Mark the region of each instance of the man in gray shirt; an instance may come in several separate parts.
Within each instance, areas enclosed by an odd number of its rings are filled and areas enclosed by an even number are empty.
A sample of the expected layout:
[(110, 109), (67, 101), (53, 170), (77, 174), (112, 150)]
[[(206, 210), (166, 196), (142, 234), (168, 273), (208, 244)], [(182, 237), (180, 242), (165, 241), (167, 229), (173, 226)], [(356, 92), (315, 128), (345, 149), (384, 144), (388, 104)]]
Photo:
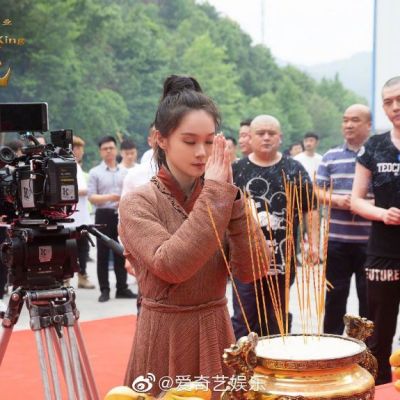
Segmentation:
[[(117, 149), (115, 137), (109, 136), (105, 136), (98, 142), (102, 162), (97, 166), (91, 169), (89, 173), (88, 192), (89, 201), (96, 207), (95, 218), (95, 223), (106, 225), (100, 230), (105, 234), (114, 240), (118, 240), (118, 205), (122, 189), (123, 180), (126, 173), (118, 164), (116, 159), (117, 155)], [(108, 267), (110, 250), (101, 240), (97, 239), (97, 270), (98, 278), (101, 294), (99, 298), (99, 302), (104, 302), (110, 300), (110, 288), (108, 274)], [(116, 276), (117, 283), (116, 298), (136, 298), (136, 296), (132, 291), (128, 289), (127, 280), (127, 273), (124, 267), (125, 259), (114, 252), (114, 269)]]

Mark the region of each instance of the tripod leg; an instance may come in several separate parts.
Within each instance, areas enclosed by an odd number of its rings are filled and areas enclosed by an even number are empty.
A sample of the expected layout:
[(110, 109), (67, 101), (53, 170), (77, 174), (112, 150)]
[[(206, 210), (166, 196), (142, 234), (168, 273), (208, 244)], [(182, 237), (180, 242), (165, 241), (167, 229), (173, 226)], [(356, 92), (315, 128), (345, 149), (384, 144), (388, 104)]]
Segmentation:
[(6, 327), (2, 326), (2, 328), (0, 340), (0, 366), (2, 362), (11, 336), (13, 330), (13, 326), (9, 327)]
[(54, 328), (50, 330), (50, 334), (52, 338), (52, 340), (54, 344), (55, 351), (59, 361), (60, 362), (63, 373), (63, 375), (65, 374), (64, 369), (64, 365), (62, 362), (62, 358), (61, 349), (58, 336), (57, 335)]
[(98, 400), (100, 399), (95, 382), (94, 376), (91, 367), (85, 347), (83, 338), (78, 321), (76, 321), (74, 325), (74, 329), (78, 343), (79, 348), (83, 363), (83, 368), (86, 374), (87, 378), (90, 388), (90, 395), (91, 393), (90, 399), (94, 400)]
[(79, 354), (76, 337), (73, 330), (71, 326), (68, 326), (67, 329), (69, 340), (70, 348), (72, 356), (72, 361), (75, 378), (77, 385), (78, 396), (79, 400), (84, 400), (84, 394), (83, 379), (80, 362)]
[(46, 355), (43, 344), (42, 340), (41, 331), (39, 330), (35, 330), (35, 336), (38, 353), (39, 358), (40, 368), (42, 379), (44, 389), (45, 399), (47, 400), (51, 400), (52, 396), (51, 386), (50, 385), (47, 368), (46, 363)]
[[(88, 375), (84, 365), (82, 361), (82, 356), (79, 347), (79, 342), (78, 345), (78, 350), (80, 367), (82, 372), (82, 377), (84, 388), (85, 393), (87, 398), (90, 399), (94, 399), (94, 396), (93, 396), (91, 391), (90, 390), (88, 380)], [(77, 389), (75, 386), (75, 390), (77, 391)], [(76, 339), (76, 334), (75, 336), (75, 341)], [(69, 336), (70, 337), (71, 337), (70, 333)], [(75, 383), (76, 385), (76, 380)]]
[(11, 294), (9, 302), (8, 307), (3, 317), (2, 324), (2, 330), (0, 340), (0, 365), (1, 365), (9, 342), (13, 329), (18, 320), (23, 304), (23, 293), (20, 287)]
[(88, 399), (92, 399), (93, 398), (89, 387), (87, 374), (85, 370), (84, 369), (84, 364), (83, 366), (82, 361), (80, 358), (80, 362), (81, 368), (83, 371), (83, 380), (84, 388), (86, 396)]
[(73, 379), (72, 377), (71, 366), (69, 358), (68, 348), (64, 336), (62, 336), (59, 340), (61, 348), (61, 353), (64, 373), (68, 394), (68, 399), (71, 400), (75, 400), (74, 385)]
[[(59, 338), (56, 333), (56, 331), (53, 327), (50, 331), (51, 336), (53, 341), (57, 356), (62, 368), (63, 375), (64, 377), (66, 376), (65, 371), (65, 367), (63, 361), (59, 339)], [(72, 363), (69, 351), (68, 354), (68, 362), (70, 366)], [(74, 380), (74, 386), (75, 394), (77, 391), (76, 382)]]
[(60, 383), (57, 368), (57, 364), (55, 355), (54, 350), (55, 342), (54, 344), (50, 333), (51, 327), (46, 327), (48, 328), (44, 328), (44, 332), (47, 346), (47, 350), (52, 377), (54, 390), (56, 399), (58, 400), (62, 400), (61, 390), (60, 387)]

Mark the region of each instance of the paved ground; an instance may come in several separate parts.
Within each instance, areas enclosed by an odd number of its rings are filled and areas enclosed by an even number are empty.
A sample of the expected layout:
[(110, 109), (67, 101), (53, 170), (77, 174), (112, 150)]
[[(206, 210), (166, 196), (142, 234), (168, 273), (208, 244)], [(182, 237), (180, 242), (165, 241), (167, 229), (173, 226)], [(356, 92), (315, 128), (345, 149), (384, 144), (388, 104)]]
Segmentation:
[[(77, 289), (77, 277), (70, 281), (72, 286), (76, 288), (77, 300), (77, 305), (81, 315), (81, 321), (136, 314), (136, 300), (128, 299), (115, 299), (115, 276), (113, 271), (109, 271), (111, 287), (111, 300), (105, 303), (99, 303), (97, 300), (100, 293), (98, 289)], [(295, 285), (292, 286), (290, 309), (293, 314), (293, 322), (292, 333), (302, 333), (299, 306), (298, 308), (297, 294), (295, 290)], [(354, 283), (353, 281), (348, 304), (348, 312), (357, 315), (358, 303)], [(25, 306), (17, 324), (14, 330), (25, 329), (29, 329), (29, 317)], [(88, 273), (92, 281), (97, 285), (96, 267), (95, 262), (88, 262)], [(229, 283), (227, 291), (230, 312), (232, 312), (232, 289)], [(400, 333), (400, 323), (398, 323), (398, 331), (395, 336), (393, 344), (395, 348), (400, 347), (399, 339)], [(129, 276), (129, 286), (135, 292), (137, 292), (137, 287), (135, 279)], [(91, 256), (95, 258), (95, 249), (91, 249)], [(9, 297), (5, 297), (6, 304)], [(313, 325), (316, 326), (314, 319)]]

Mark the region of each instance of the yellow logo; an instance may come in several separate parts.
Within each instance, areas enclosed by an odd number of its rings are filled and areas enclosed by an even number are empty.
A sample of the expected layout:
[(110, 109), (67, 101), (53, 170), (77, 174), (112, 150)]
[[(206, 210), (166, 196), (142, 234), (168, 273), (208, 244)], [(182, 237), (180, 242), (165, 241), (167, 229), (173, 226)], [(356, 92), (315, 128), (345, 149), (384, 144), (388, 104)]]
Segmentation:
[[(5, 74), (6, 75), (0, 76), (0, 87), (6, 87), (8, 84), (10, 77), (11, 73), (11, 69), (10, 66)], [(2, 62), (0, 60), (0, 67), (2, 66)]]
[[(0, 48), (1, 48), (6, 45), (9, 46), (22, 46), (26, 43), (24, 38), (13, 37), (6, 35), (0, 35)], [(10, 79), (11, 73), (11, 66), (9, 66), (5, 74), (3, 76), (1, 72), (0, 73), (0, 87), (6, 87), (8, 84)], [(5, 18), (1, 23), (2, 26), (7, 27), (12, 26), (13, 24), (12, 20), (8, 18)], [(0, 67), (3, 65), (0, 59)]]
[(6, 35), (4, 36), (0, 36), (0, 48), (4, 46), (5, 45), (12, 45), (21, 46), (25, 44), (25, 40), (24, 38), (20, 38), (12, 37)]

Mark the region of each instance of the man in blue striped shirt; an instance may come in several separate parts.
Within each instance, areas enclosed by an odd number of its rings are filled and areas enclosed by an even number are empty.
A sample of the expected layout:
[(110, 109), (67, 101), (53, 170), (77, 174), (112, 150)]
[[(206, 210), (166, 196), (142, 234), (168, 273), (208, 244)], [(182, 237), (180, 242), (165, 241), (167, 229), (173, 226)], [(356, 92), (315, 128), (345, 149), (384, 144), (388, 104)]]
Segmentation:
[[(363, 317), (367, 317), (366, 283), (365, 268), (366, 248), (371, 226), (370, 222), (350, 212), (351, 194), (357, 153), (369, 137), (371, 126), (371, 114), (367, 105), (355, 104), (345, 110), (342, 121), (342, 132), (344, 139), (344, 143), (326, 152), (318, 169), (317, 178), (317, 184), (320, 188), (327, 187), (326, 192), (319, 190), (319, 196), (322, 202), (325, 193), (326, 201), (329, 196), (329, 189), (332, 184), (331, 212), (326, 275), (328, 281), (335, 287), (326, 293), (324, 328), (325, 333), (342, 335), (344, 328), (343, 317), (345, 313), (352, 275), (355, 274), (357, 291), (359, 302), (359, 314)], [(373, 197), (370, 190), (368, 196)]]

